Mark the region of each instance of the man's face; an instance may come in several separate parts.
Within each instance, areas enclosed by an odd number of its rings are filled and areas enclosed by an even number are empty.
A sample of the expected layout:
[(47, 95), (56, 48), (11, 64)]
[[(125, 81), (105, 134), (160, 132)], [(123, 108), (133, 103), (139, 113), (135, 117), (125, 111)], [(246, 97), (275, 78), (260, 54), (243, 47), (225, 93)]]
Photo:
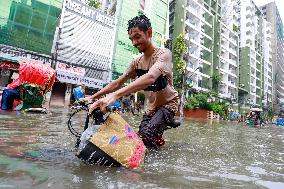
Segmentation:
[(145, 52), (147, 48), (148, 48), (151, 43), (152, 31), (153, 30), (149, 29), (145, 32), (141, 30), (137, 27), (135, 27), (131, 29), (130, 30), (128, 34), (129, 34), (129, 38), (132, 42), (133, 46), (137, 48), (138, 49), (140, 53)]

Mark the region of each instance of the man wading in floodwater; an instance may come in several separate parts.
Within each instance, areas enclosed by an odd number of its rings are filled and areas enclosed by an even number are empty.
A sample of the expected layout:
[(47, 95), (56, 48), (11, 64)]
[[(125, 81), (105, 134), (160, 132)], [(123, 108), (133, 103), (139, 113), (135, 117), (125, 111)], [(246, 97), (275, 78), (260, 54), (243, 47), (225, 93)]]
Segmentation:
[[(90, 107), (90, 112), (91, 112), (98, 107), (103, 111), (107, 108), (106, 107), (114, 102), (119, 98), (138, 91), (143, 90), (145, 95), (149, 100), (147, 107), (146, 115), (144, 115), (139, 128), (138, 134), (142, 139), (146, 147), (156, 149), (165, 143), (162, 137), (164, 130), (173, 122), (176, 111), (177, 113), (178, 101), (178, 94), (173, 85), (173, 80), (171, 52), (167, 49), (154, 47), (151, 40), (152, 38), (152, 30), (150, 20), (144, 15), (137, 16), (128, 21), (128, 30), (129, 38), (134, 46), (143, 54), (139, 57), (133, 60), (126, 72), (116, 80), (112, 82), (91, 97), (82, 99), (85, 101), (93, 101), (97, 99)], [(121, 86), (129, 79), (136, 79), (125, 87)], [(101, 96), (108, 94), (105, 98), (100, 98)]]

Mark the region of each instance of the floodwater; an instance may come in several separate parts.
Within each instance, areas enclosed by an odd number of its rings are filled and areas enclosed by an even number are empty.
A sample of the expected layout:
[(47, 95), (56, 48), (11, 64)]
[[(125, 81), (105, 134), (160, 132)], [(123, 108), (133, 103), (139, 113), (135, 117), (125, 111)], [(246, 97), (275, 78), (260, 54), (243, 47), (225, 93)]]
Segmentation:
[[(185, 120), (179, 128), (166, 131), (165, 136), (166, 144), (160, 151), (150, 151), (143, 167), (136, 170), (130, 170), (123, 168), (110, 168), (84, 164), (75, 155), (74, 147), (76, 139), (67, 129), (67, 110), (57, 109), (48, 114), (27, 114), (16, 112), (0, 112), (0, 188), (18, 188), (22, 189), (41, 188), (69, 189), (76, 188), (86, 189), (105, 188), (212, 188), (257, 188), (284, 189), (284, 127), (272, 125), (267, 125), (261, 128), (254, 128), (230, 122), (210, 122), (198, 120)], [(141, 116), (125, 116), (131, 125), (138, 125)]]

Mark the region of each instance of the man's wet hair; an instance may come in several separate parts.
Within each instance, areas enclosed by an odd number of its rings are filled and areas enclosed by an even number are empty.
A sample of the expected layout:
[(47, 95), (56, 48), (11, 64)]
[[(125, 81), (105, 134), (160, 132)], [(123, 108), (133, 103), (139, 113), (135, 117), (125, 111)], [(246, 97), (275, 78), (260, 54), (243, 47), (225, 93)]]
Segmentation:
[(127, 29), (128, 33), (132, 28), (138, 27), (141, 30), (145, 32), (150, 28), (151, 28), (151, 23), (149, 18), (148, 18), (144, 15), (141, 15), (137, 16), (128, 21), (128, 31)]

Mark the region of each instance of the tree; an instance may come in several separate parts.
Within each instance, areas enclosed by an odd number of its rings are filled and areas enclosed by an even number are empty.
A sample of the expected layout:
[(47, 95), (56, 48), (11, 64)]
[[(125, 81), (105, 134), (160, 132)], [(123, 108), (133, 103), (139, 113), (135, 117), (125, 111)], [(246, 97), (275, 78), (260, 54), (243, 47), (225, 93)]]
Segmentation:
[(268, 120), (272, 122), (272, 120), (275, 114), (275, 112), (272, 107), (269, 107), (268, 109), (267, 116)]
[(91, 7), (98, 9), (101, 7), (101, 2), (98, 0), (87, 0), (86, 3)]
[(183, 117), (183, 113), (185, 90), (186, 78), (185, 74), (186, 68), (186, 63), (184, 59), (184, 57), (187, 52), (187, 46), (185, 36), (184, 34), (180, 34), (176, 39), (174, 43), (174, 47), (173, 54), (175, 64), (174, 75), (174, 85), (177, 90), (178, 90), (180, 101), (179, 110), (180, 108), (180, 116)]
[(112, 0), (111, 7), (109, 11), (109, 14), (113, 16), (113, 14), (114, 16), (116, 12), (117, 0)]
[(211, 78), (212, 78), (212, 87), (215, 92), (217, 92), (219, 88), (219, 85), (221, 80), (221, 76), (217, 73), (216, 72), (214, 73), (213, 74)]
[(174, 74), (174, 85), (177, 90), (178, 90), (179, 94), (181, 90), (183, 85), (183, 77), (185, 70), (186, 64), (183, 58), (184, 55), (187, 51), (187, 47), (184, 34), (180, 34), (176, 39), (174, 43), (173, 56), (175, 65)]

